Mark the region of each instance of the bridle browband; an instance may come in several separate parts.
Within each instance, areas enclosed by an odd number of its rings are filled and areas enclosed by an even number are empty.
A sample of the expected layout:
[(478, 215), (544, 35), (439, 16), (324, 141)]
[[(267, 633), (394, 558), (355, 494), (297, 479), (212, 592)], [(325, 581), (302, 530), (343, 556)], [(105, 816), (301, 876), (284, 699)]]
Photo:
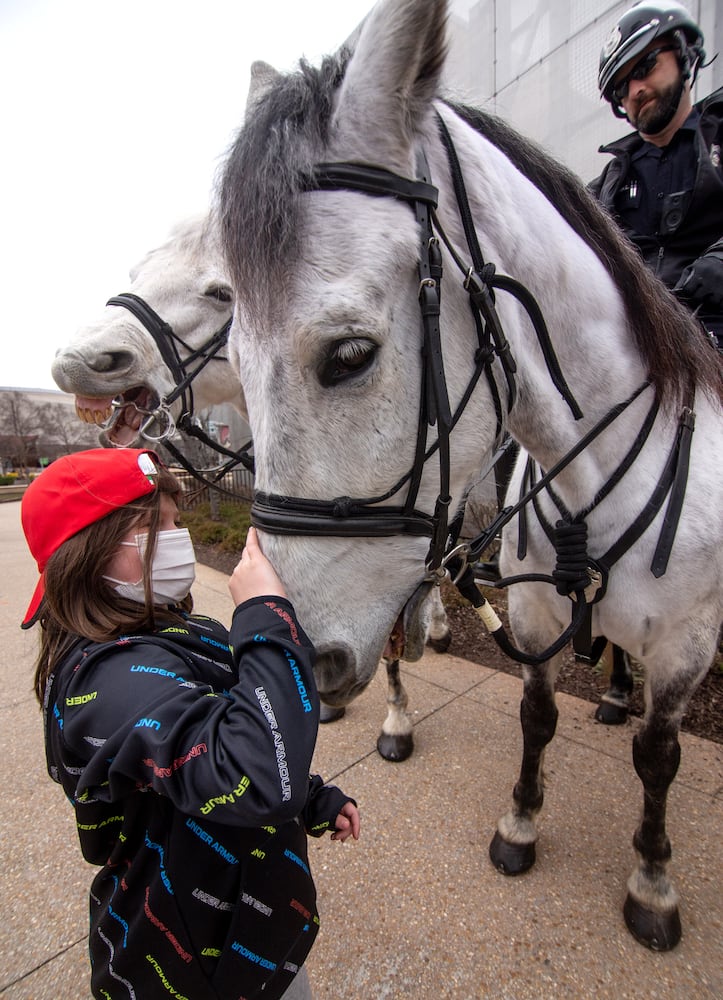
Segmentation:
[[(193, 382), (210, 361), (228, 361), (219, 353), (227, 344), (232, 318), (228, 320), (198, 348), (191, 348), (156, 311), (141, 297), (133, 293), (121, 293), (110, 298), (106, 305), (124, 307), (142, 324), (153, 340), (175, 384), (174, 389), (160, 400), (154, 410), (144, 411), (146, 418), (139, 432), (146, 440), (163, 445), (183, 468), (201, 482), (219, 491), (232, 493), (218, 484), (225, 474), (239, 464), (253, 472), (252, 441), (248, 442), (236, 453), (211, 438), (194, 420)], [(171, 440), (177, 429), (229, 459), (215, 470), (206, 470), (206, 477), (194, 468)], [(179, 398), (181, 402), (181, 415), (175, 420), (171, 413), (171, 405)], [(128, 405), (121, 397), (113, 401), (114, 411)], [(181, 357), (178, 344), (187, 352), (185, 357)]]

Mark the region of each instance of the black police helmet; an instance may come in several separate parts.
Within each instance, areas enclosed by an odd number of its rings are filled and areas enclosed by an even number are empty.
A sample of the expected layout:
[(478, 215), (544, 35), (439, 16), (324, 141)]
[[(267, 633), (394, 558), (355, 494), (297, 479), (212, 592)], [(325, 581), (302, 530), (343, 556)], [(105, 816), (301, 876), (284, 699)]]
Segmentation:
[(626, 117), (624, 112), (612, 95), (614, 77), (624, 65), (642, 53), (650, 43), (663, 36), (670, 36), (678, 51), (678, 58), (684, 78), (695, 77), (698, 68), (705, 58), (704, 39), (701, 31), (687, 9), (677, 2), (662, 4), (639, 2), (620, 17), (603, 46), (600, 57), (598, 84), (601, 94), (611, 105), (617, 117)]

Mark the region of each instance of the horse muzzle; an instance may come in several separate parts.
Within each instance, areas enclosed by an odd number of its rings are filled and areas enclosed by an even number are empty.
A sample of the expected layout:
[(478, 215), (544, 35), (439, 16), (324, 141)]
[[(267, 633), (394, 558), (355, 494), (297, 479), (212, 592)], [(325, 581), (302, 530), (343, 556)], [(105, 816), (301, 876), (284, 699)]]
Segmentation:
[(366, 676), (359, 677), (358, 673), (360, 666), (357, 656), (349, 646), (337, 643), (317, 646), (317, 657), (314, 668), (314, 673), (319, 695), (324, 704), (334, 707), (343, 707), (355, 699), (367, 686), (373, 676), (373, 670)]

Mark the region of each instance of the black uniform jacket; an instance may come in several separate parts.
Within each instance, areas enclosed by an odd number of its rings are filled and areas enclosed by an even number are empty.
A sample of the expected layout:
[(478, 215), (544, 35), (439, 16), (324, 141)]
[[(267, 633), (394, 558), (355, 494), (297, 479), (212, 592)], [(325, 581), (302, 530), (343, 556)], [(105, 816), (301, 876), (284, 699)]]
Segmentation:
[(676, 210), (669, 213), (664, 232), (651, 236), (635, 232), (616, 212), (616, 198), (630, 177), (632, 157), (643, 145), (644, 141), (637, 132), (600, 148), (600, 152), (613, 154), (614, 158), (590, 185), (590, 190), (615, 217), (628, 238), (637, 245), (647, 265), (669, 287), (673, 287), (684, 269), (723, 238), (723, 87), (696, 106), (700, 113), (694, 141), (697, 163), (693, 188), (681, 198)]
[(134, 635), (104, 645), (79, 640), (50, 681), (46, 703), (46, 744), (49, 774), (61, 783), (75, 810), (83, 857), (102, 868), (91, 885), (90, 942), (93, 996), (118, 1000), (279, 998), (311, 948), (318, 926), (314, 884), (309, 869), (305, 831), (320, 835), (331, 826), (347, 797), (309, 773), (318, 725), (318, 699), (312, 673), (314, 651), (287, 601), (276, 597), (251, 600), (236, 609), (230, 634), (215, 620), (192, 615), (151, 635)]

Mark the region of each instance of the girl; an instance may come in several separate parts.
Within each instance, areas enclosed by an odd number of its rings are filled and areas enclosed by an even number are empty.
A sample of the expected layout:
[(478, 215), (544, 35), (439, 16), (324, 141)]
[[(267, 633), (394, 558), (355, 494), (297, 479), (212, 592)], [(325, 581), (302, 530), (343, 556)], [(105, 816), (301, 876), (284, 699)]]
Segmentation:
[(305, 832), (342, 841), (359, 835), (359, 813), (353, 800), (309, 772), (316, 736), (319, 706), (312, 673), (314, 651), (252, 529), (229, 586), (236, 605), (230, 633), (214, 620), (191, 614), (195, 558), (188, 530), (176, 528), (178, 483), (151, 451), (97, 449), (59, 458), (28, 487), (22, 503), (22, 526), (41, 575), (22, 627), (41, 622), (41, 638), (35, 689), (44, 709), (49, 775), (61, 784), (74, 807), (83, 856), (101, 868), (90, 890), (91, 987), (94, 998), (214, 1000), (310, 996), (305, 970), (296, 980), (318, 929), (314, 884), (309, 870)]

